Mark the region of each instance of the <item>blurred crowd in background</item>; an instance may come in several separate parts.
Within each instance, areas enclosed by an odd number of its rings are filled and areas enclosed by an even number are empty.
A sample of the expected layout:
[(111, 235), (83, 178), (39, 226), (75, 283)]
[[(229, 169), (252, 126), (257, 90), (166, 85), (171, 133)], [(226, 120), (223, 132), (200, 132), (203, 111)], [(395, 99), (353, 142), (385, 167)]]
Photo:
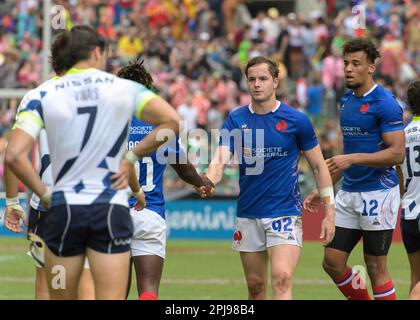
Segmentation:
[[(202, 127), (211, 138), (210, 130), (221, 126), (228, 113), (237, 106), (249, 103), (243, 68), (249, 58), (258, 55), (269, 55), (278, 62), (280, 83), (277, 93), (279, 99), (308, 114), (315, 125), (325, 158), (341, 152), (337, 102), (345, 92), (343, 63), (341, 55), (341, 47), (348, 38), (366, 36), (374, 40), (380, 49), (382, 56), (378, 64), (375, 79), (394, 93), (405, 110), (405, 90), (408, 82), (420, 75), (420, 0), (371, 0), (361, 1), (327, 0), (272, 1), (265, 10), (252, 10), (253, 1), (235, 0), (70, 0), (52, 2), (65, 8), (62, 13), (66, 29), (78, 24), (89, 24), (110, 41), (108, 71), (115, 73), (131, 60), (143, 59), (155, 82), (155, 90), (172, 104), (187, 123), (187, 131)], [(42, 80), (42, 0), (0, 0), (0, 88), (35, 88)], [(13, 122), (19, 99), (2, 99), (0, 103), (0, 156), (4, 151), (4, 136)], [(238, 186), (236, 180), (238, 173), (234, 166), (228, 166), (220, 192), (236, 194)], [(209, 138), (196, 135), (188, 139), (189, 150), (208, 144)], [(179, 189), (185, 185), (169, 170), (165, 187)], [(301, 181), (303, 186), (312, 187), (306, 175), (307, 164), (301, 163)], [(360, 11), (356, 5), (364, 5), (365, 11)]]

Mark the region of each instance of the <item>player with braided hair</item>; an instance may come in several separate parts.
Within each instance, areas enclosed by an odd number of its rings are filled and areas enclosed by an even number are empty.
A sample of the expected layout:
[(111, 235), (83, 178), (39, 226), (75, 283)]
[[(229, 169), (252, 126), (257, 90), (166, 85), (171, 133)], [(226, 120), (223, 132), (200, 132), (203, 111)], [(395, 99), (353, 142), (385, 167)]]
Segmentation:
[[(186, 156), (175, 139), (174, 146), (162, 147), (155, 152), (137, 161), (135, 165), (140, 184), (146, 195), (146, 207), (140, 211), (136, 211), (133, 207), (135, 199), (130, 199), (131, 212), (134, 228), (133, 239), (131, 243), (131, 253), (136, 273), (138, 294), (140, 300), (157, 300), (158, 291), (164, 263), (166, 242), (165, 204), (163, 192), (163, 173), (168, 163), (160, 161), (163, 152), (168, 152), (169, 159), (173, 158), (179, 161), (169, 163), (175, 170), (180, 178), (186, 182), (196, 187), (204, 187), (205, 192), (211, 192), (214, 185), (205, 177), (200, 176), (193, 165), (186, 158)], [(134, 61), (119, 71), (117, 75), (122, 78), (138, 82), (148, 89), (152, 89), (153, 81), (152, 77), (144, 66), (144, 61)], [(137, 119), (133, 117), (130, 128), (128, 143), (128, 149), (134, 148), (136, 142), (141, 141), (155, 127), (148, 123)]]
[(152, 89), (153, 85), (153, 79), (151, 75), (146, 69), (144, 66), (144, 60), (139, 60), (135, 61), (131, 61), (128, 66), (126, 66), (119, 70), (117, 74), (119, 77), (132, 80), (137, 82), (143, 85), (148, 89)]

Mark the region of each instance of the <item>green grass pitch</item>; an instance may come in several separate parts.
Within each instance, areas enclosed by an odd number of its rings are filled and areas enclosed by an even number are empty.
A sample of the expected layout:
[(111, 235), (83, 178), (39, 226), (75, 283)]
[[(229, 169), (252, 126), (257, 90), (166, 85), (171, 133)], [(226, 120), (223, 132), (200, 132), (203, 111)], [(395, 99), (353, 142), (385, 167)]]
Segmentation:
[[(160, 290), (159, 299), (185, 300), (192, 299), (247, 299), (247, 292), (240, 260), (238, 254), (230, 249), (230, 242), (224, 241), (173, 241), (168, 241), (167, 255)], [(0, 237), (0, 299), (34, 299), (34, 265), (30, 257), (26, 255), (28, 243), (25, 239)], [(319, 299), (330, 300), (343, 299), (342, 295), (323, 271), (321, 265), (323, 249), (319, 243), (311, 242), (305, 242), (303, 248), (301, 258), (294, 276), (293, 295), (295, 299)], [(408, 295), (410, 271), (407, 256), (401, 243), (393, 243), (389, 255), (389, 270), (397, 290), (397, 299), (407, 299)], [(351, 255), (350, 265), (363, 265), (361, 246), (360, 243)], [(137, 294), (133, 280), (129, 299), (137, 299)], [(368, 283), (370, 293), (371, 289)]]

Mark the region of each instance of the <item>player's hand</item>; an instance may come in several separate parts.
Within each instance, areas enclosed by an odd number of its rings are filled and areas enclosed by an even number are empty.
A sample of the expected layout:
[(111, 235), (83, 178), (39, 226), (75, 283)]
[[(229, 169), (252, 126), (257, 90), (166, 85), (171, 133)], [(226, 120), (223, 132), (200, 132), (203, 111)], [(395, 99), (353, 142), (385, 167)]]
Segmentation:
[(46, 190), (44, 194), (40, 196), (40, 200), (45, 209), (49, 209), (50, 207), (52, 196), (52, 189), (50, 187), (46, 187)]
[(129, 183), (129, 178), (131, 170), (131, 166), (134, 166), (130, 162), (124, 159), (122, 159), (120, 163), (120, 165), (119, 172), (111, 176), (111, 181), (112, 180), (116, 181), (110, 186), (114, 189), (118, 190), (127, 188)]
[(51, 199), (47, 199), (49, 200), (41, 200), (42, 205), (45, 209), (49, 209), (51, 204)]
[(320, 240), (321, 238), (324, 247), (328, 245), (333, 239), (335, 234), (335, 210), (333, 205), (329, 205), (324, 207), (325, 212), (325, 216), (322, 222), (321, 227)]
[(314, 190), (306, 197), (303, 203), (303, 206), (306, 211), (310, 213), (316, 213), (318, 210), (318, 208), (321, 204), (321, 200), (319, 192), (316, 190)]
[(23, 208), (19, 205), (15, 205), (12, 207), (6, 207), (4, 218), (4, 224), (7, 229), (13, 232), (18, 233), (22, 232), (23, 230), (20, 226), (20, 220), (22, 219), (23, 222), (26, 227), (27, 225), (27, 221), (24, 212)]
[(142, 189), (138, 192), (137, 193), (133, 193), (134, 198), (136, 199), (136, 204), (135, 202), (134, 208), (136, 211), (140, 211), (144, 209), (146, 205), (146, 199), (145, 194)]
[(353, 163), (351, 156), (352, 155), (337, 155), (333, 157), (326, 160), (326, 163), (328, 167), (331, 176), (332, 176), (339, 173), (344, 170), (350, 167)]
[(200, 195), (201, 198), (206, 198), (210, 197), (214, 194), (215, 188), (214, 184), (206, 175), (202, 175), (202, 185), (199, 187), (195, 187), (196, 192)]

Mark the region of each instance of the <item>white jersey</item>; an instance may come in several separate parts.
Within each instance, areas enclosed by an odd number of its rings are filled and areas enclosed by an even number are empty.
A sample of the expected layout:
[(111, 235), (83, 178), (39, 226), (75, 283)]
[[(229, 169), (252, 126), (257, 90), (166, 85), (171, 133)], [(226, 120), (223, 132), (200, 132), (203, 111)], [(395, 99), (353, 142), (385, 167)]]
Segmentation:
[[(50, 159), (48, 147), (47, 135), (45, 129), (42, 129), (39, 136), (38, 143), (38, 158), (39, 168), (38, 172), (41, 179), (44, 184), (48, 187), (52, 187), (53, 183), (52, 173), (50, 163)], [(17, 117), (18, 119), (20, 111), (27, 109), (30, 102), (32, 103), (41, 99), (41, 92), (43, 88), (52, 82), (56, 81), (60, 77), (53, 77), (52, 79), (48, 80), (36, 88), (28, 91), (22, 99), (20, 104), (18, 108)], [(30, 205), (33, 209), (41, 211), (47, 211), (42, 205), (38, 196), (34, 193), (33, 193), (30, 201)]]
[(119, 78), (111, 74), (95, 69), (77, 70), (73, 68), (63, 77), (43, 87), (40, 93), (42, 98), (22, 111), (19, 116), (32, 124), (36, 122), (38, 129), (45, 128), (47, 134), (50, 153), (53, 184), (52, 207), (67, 204), (71, 205), (114, 204), (128, 206), (129, 189), (117, 190), (111, 188), (112, 181), (111, 176), (118, 172), (121, 158), (126, 149), (126, 144), (129, 124), (133, 115), (140, 118), (143, 107), (156, 95), (145, 87), (135, 82)]
[(404, 181), (406, 191), (403, 197), (402, 206), (402, 213), (401, 218), (407, 220), (417, 219), (420, 213), (420, 117), (414, 117), (412, 121), (407, 126), (405, 130), (406, 152), (406, 156), (403, 167)]

